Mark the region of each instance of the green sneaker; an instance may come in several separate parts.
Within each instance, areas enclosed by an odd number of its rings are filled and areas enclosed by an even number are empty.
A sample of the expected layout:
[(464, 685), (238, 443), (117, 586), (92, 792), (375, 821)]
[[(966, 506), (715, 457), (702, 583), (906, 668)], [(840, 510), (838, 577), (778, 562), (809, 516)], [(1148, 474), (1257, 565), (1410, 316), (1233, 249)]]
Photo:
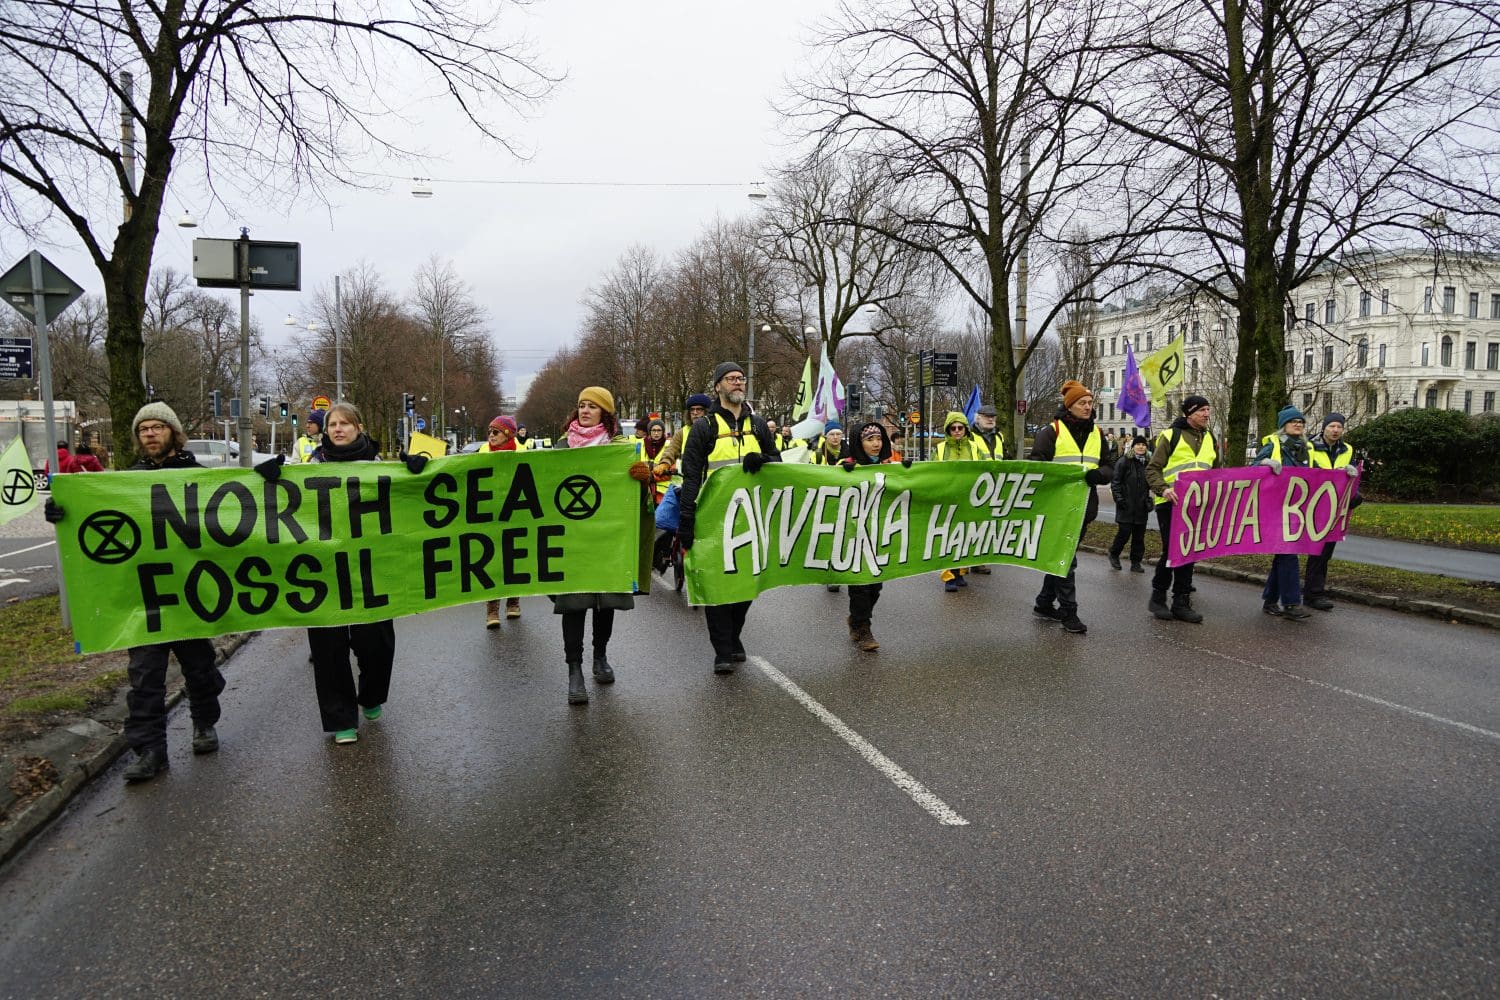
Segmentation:
[(348, 729), (335, 732), (333, 736), (333, 742), (336, 744), (350, 744), (358, 742), (358, 733), (357, 729)]
[(362, 713), (365, 719), (372, 722), (378, 720), (382, 715), (382, 705), (363, 708)]

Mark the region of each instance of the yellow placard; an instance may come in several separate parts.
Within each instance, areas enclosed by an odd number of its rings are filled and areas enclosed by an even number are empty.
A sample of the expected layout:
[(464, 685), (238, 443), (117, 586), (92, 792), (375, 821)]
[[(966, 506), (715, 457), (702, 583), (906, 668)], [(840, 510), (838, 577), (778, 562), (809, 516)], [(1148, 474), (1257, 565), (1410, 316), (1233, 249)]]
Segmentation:
[(447, 454), (448, 447), (446, 441), (420, 432), (412, 432), (408, 447), (408, 454), (415, 455), (424, 455), (429, 458), (441, 457)]

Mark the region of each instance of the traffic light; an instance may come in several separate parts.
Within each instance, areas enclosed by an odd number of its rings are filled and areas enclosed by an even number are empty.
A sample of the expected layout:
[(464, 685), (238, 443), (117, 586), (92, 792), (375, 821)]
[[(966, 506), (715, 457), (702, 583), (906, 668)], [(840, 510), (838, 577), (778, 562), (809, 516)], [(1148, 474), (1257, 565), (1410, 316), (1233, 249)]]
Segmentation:
[(268, 397), (264, 396), (259, 397), (259, 408), (262, 416), (269, 419), (270, 413), (270, 402)]
[(414, 411), (415, 403), (415, 397), (413, 393), (403, 393), (403, 413), (410, 414)]
[(279, 416), (282, 421), (287, 420), (289, 413), (289, 404), (286, 400), (279, 403)]
[(229, 399), (229, 416), (233, 419), (239, 419), (241, 415), (241, 400), (237, 397)]
[(220, 389), (211, 391), (211, 408), (212, 414), (215, 419), (219, 419), (223, 416), (222, 409), (222, 398)]
[(860, 383), (855, 382), (848, 385), (846, 395), (847, 411), (851, 414), (861, 414), (863, 409), (863, 389)]

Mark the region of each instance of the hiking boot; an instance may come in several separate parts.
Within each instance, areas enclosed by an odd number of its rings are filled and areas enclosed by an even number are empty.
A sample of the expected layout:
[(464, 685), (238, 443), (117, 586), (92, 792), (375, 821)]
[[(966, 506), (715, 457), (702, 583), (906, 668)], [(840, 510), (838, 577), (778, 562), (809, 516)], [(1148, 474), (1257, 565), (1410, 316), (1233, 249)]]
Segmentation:
[(1191, 607), (1189, 594), (1174, 595), (1171, 611), (1171, 615), (1174, 619), (1195, 624), (1203, 622), (1203, 616)]
[(1263, 601), (1263, 612), (1268, 615), (1275, 617), (1281, 617), (1283, 613), (1278, 603), (1273, 600)]
[(1117, 571), (1122, 570), (1122, 564), (1117, 553), (1112, 552), (1107, 555), (1110, 566)]
[(857, 634), (855, 640), (861, 651), (872, 652), (878, 650), (880, 645), (873, 635), (870, 625), (867, 623), (856, 628)]
[(971, 567), (971, 572), (983, 575), (992, 575), (992, 568), (986, 565), (982, 565), (980, 566)]
[(193, 754), (200, 755), (214, 753), (219, 749), (220, 744), (219, 739), (213, 726), (195, 726), (191, 745)]
[(858, 644), (861, 641), (860, 626), (855, 625), (851, 617), (846, 619), (849, 631), (849, 638), (852, 643)]
[(517, 619), (521, 616), (520, 601), (518, 597), (511, 597), (506, 599), (506, 619)]
[(581, 661), (570, 661), (567, 663), (568, 669), (568, 693), (567, 700), (570, 705), (582, 705), (587, 704), (589, 699), (582, 672), (582, 666)]
[(948, 593), (953, 593), (958, 591), (959, 585), (956, 579), (944, 582), (944, 591)]
[(1162, 590), (1153, 590), (1148, 609), (1157, 619), (1167, 621), (1173, 620), (1173, 614), (1166, 604), (1166, 592)]
[(1306, 605), (1320, 611), (1331, 611), (1335, 606), (1334, 602), (1329, 599), (1325, 596), (1320, 594), (1307, 596), (1305, 600)]
[(1133, 562), (1130, 567), (1130, 571), (1134, 573), (1144, 574), (1146, 572), (1142, 564), (1138, 562)]
[(735, 672), (736, 666), (730, 654), (716, 654), (715, 660), (713, 666), (713, 672), (716, 674), (731, 674)]
[(1305, 610), (1301, 605), (1295, 604), (1285, 605), (1282, 610), (1282, 617), (1291, 621), (1301, 621), (1311, 617), (1311, 613)]
[(1033, 608), (1034, 614), (1043, 618), (1055, 621), (1063, 621), (1066, 616), (1057, 608), (1035, 604)]
[(153, 749), (138, 753), (136, 760), (122, 772), (126, 783), (139, 783), (153, 779), (159, 774), (169, 769), (169, 763), (165, 749)]
[(592, 674), (598, 684), (610, 684), (614, 682), (615, 678), (614, 672), (605, 655), (598, 655), (593, 658)]
[(1065, 631), (1076, 634), (1085, 634), (1087, 631), (1087, 626), (1078, 618), (1076, 614), (1071, 614), (1061, 619), (1062, 626)]
[(486, 628), (491, 630), (499, 628), (501, 623), (500, 616), (500, 602), (497, 600), (491, 600), (486, 602)]

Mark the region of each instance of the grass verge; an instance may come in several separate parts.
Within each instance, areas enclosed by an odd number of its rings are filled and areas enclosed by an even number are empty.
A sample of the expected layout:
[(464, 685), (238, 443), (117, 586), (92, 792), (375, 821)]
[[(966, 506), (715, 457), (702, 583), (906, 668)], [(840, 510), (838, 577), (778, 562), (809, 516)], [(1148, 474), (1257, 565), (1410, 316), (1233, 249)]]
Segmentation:
[(1442, 546), (1500, 553), (1500, 505), (1405, 504), (1366, 502), (1351, 513), (1350, 528), (1356, 534)]
[[(1396, 595), (1410, 599), (1434, 601), (1500, 615), (1500, 584), (1481, 581), (1471, 581), (1368, 564), (1349, 562), (1335, 558), (1329, 566), (1329, 586), (1384, 595)], [(1233, 556), (1208, 560), (1214, 564), (1261, 574), (1269, 572), (1270, 556)], [(1086, 544), (1107, 548), (1113, 539), (1117, 527), (1113, 523), (1095, 522), (1088, 527), (1084, 540)], [(1154, 564), (1161, 552), (1159, 533), (1154, 528), (1146, 533), (1147, 561)]]
[(70, 632), (63, 627), (57, 595), (24, 600), (0, 608), (0, 633), (5, 639), (0, 645), (0, 743), (24, 739), (49, 726), (59, 715), (76, 716), (109, 701), (127, 678), (126, 667), (128, 655), (121, 651), (77, 656)]

